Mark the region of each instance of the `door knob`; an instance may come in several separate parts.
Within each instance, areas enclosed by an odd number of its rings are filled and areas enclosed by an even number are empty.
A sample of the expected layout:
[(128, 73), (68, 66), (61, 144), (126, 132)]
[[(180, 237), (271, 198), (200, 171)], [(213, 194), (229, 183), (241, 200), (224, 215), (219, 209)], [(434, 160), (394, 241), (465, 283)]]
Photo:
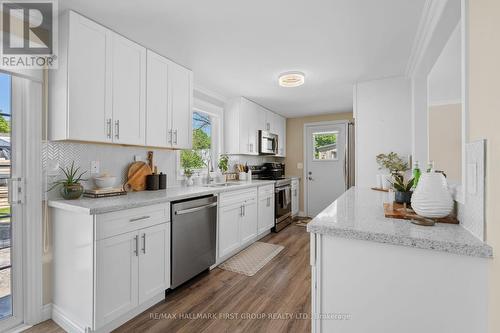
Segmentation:
[(308, 177), (308, 180), (312, 181), (314, 179), (312, 177)]

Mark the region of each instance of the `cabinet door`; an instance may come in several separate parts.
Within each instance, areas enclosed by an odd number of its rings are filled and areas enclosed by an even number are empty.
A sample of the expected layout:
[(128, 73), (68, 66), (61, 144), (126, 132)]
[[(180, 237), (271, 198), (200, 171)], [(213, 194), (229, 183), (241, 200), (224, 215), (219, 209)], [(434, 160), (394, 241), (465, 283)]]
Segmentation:
[(137, 306), (138, 302), (138, 245), (139, 241), (137, 231), (128, 233), (97, 241), (96, 246), (97, 250), (96, 257), (96, 324), (98, 328), (126, 313)]
[(169, 114), (169, 109), (168, 90), (169, 84), (168, 76), (169, 60), (149, 50), (147, 52), (147, 87), (146, 130), (146, 145), (150, 146), (165, 147), (170, 147), (172, 143), (170, 134), (171, 120)]
[(240, 220), (240, 243), (242, 244), (246, 243), (252, 239), (257, 236), (258, 226), (258, 222), (257, 203), (255, 198), (254, 200), (246, 201), (244, 205), (242, 218)]
[(218, 228), (219, 240), (219, 257), (223, 257), (240, 246), (239, 229), (239, 222), (242, 217), (243, 210), (242, 209), (243, 203), (236, 204), (224, 207), (220, 207), (219, 212), (219, 223)]
[(73, 12), (70, 12), (69, 34), (68, 65), (68, 99), (67, 103), (68, 121), (68, 138), (75, 140), (103, 142), (111, 142), (111, 113), (106, 107), (106, 57), (107, 29)]
[(110, 51), (111, 55), (110, 65), (111, 69), (112, 85), (112, 107), (114, 126), (114, 133), (113, 142), (122, 144), (145, 145), (146, 109), (146, 49), (139, 45), (117, 34), (110, 32), (112, 42)]
[(262, 233), (274, 227), (275, 220), (274, 213), (274, 195), (268, 195), (259, 199), (258, 210), (258, 234)]
[(170, 275), (169, 269), (170, 255), (170, 223), (164, 223), (159, 225), (153, 226), (139, 231), (140, 242), (139, 259), (139, 304), (150, 299), (168, 288)]
[(250, 139), (250, 135), (251, 131), (250, 128), (252, 121), (252, 117), (253, 109), (252, 111), (253, 103), (248, 100), (242, 97), (240, 102), (239, 117), (239, 140), (240, 144), (239, 153), (242, 154), (252, 154), (252, 149)]
[(284, 117), (277, 115), (276, 118), (277, 129), (276, 134), (278, 134), (278, 154), (276, 155), (282, 156), (286, 156), (286, 120)]
[(192, 72), (189, 70), (170, 61), (169, 66), (169, 85), (170, 93), (169, 95), (172, 120), (171, 131), (172, 129), (172, 144), (174, 148), (185, 149), (192, 149), (192, 113), (193, 93)]

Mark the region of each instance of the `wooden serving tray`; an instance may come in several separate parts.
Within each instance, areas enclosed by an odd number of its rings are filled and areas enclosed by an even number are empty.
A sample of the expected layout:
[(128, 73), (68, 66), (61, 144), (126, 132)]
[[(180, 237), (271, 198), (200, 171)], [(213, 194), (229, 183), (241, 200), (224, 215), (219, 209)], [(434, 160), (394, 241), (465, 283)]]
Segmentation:
[[(384, 203), (384, 213), (386, 218), (390, 218), (410, 220), (416, 218), (423, 218), (416, 214), (410, 207), (405, 210), (404, 205), (394, 202), (391, 210), (391, 205), (388, 203)], [(438, 223), (459, 224), (458, 220), (455, 215), (450, 215), (443, 218), (431, 219)]]
[(387, 192), (390, 190), (376, 187), (372, 187), (371, 189), (376, 191)]

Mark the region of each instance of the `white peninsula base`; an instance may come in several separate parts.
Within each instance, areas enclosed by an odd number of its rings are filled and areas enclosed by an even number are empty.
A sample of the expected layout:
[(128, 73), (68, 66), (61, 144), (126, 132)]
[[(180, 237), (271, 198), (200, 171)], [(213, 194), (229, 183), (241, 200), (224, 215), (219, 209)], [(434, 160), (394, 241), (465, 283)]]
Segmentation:
[(312, 332), (373, 333), (480, 333), (487, 332), (488, 313), (487, 274), (488, 258), (461, 255), (437, 251), (353, 239), (349, 239), (315, 233), (311, 233), (312, 297)]

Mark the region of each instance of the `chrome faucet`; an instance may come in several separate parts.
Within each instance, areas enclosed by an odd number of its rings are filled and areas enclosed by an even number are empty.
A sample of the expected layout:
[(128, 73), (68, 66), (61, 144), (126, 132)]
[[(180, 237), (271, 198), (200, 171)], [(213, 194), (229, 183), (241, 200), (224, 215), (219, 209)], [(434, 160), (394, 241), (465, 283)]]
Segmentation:
[(210, 184), (215, 180), (211, 177), (210, 172), (214, 170), (213, 169), (212, 165), (211, 156), (209, 152), (207, 159), (207, 184)]

